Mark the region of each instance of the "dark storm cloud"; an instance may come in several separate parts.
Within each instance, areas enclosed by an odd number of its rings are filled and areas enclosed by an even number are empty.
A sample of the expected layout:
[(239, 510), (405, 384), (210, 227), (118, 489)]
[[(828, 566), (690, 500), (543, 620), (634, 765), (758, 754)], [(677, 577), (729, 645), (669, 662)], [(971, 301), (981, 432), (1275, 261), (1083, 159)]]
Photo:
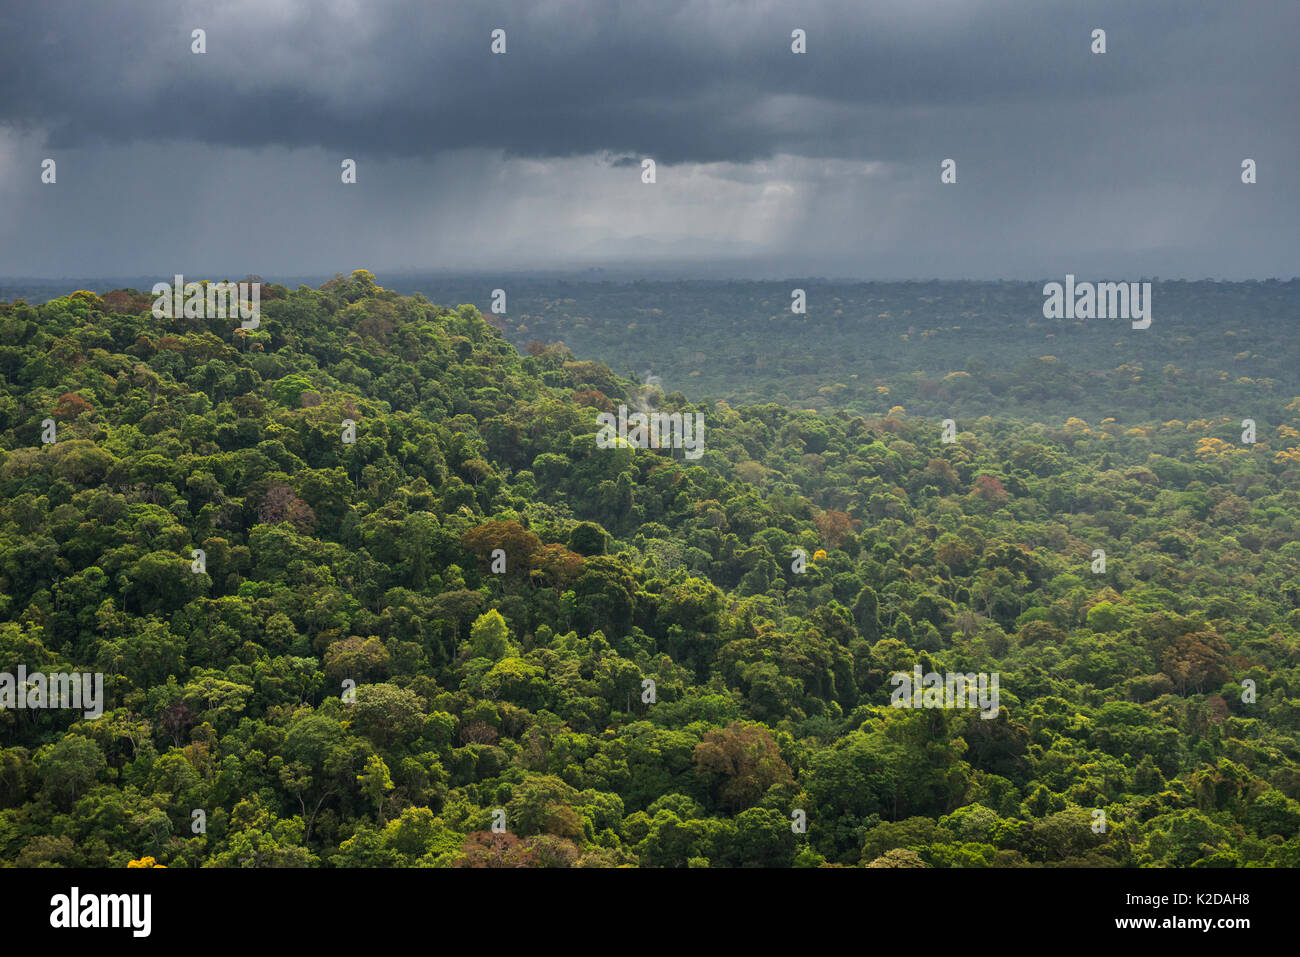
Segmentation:
[[(1066, 272), (1230, 278), (1295, 276), (1300, 258), (1296, 41), (1300, 0), (814, 0), (806, 3), (753, 0), (410, 2), (239, 0), (227, 4), (56, 1), (0, 5), (0, 274), (49, 276), (192, 272), (320, 274), (359, 267), (487, 269), (723, 261), (774, 276), (1059, 278)], [(656, 187), (642, 186), (639, 166), (646, 155), (659, 163)], [(58, 158), (58, 186), (40, 183), (43, 158)], [(940, 185), (939, 163), (957, 159), (958, 185)], [(358, 185), (339, 183), (343, 157), (357, 159)], [(1258, 160), (1259, 184), (1240, 183), (1242, 158)], [(507, 30), (508, 54), (489, 53), (491, 30)], [(807, 30), (807, 55), (790, 53), (790, 32)], [(1108, 53), (1089, 52), (1093, 28), (1106, 29)], [(190, 53), (192, 29), (207, 30), (207, 54)]]
[[(1078, 3), (942, 0), (909, 3), (601, 2), (304, 4), (267, 2), (226, 5), (59, 1), (10, 8), (0, 33), (0, 122), (42, 128), (53, 148), (166, 139), (242, 147), (277, 145), (419, 157), (447, 149), (481, 147), (537, 158), (602, 152), (652, 154), (664, 162), (743, 161), (775, 154), (903, 159), (930, 153), (937, 118), (975, 139), (1024, 122), (1021, 110), (1048, 107), (1058, 125), (1035, 125), (1065, 143), (1107, 138), (1105, 130), (1080, 129), (1070, 110), (1137, 97), (1149, 120), (1168, 115), (1222, 128), (1225, 113), (1278, 120), (1297, 90), (1278, 81), (1294, 78), (1296, 0), (1251, 0), (1243, 4), (1168, 0)], [(1095, 26), (1107, 27), (1110, 51), (1104, 59), (1088, 53), (1088, 32)], [(489, 32), (497, 26), (508, 30), (509, 54), (489, 55)], [(808, 31), (808, 56), (790, 54), (790, 31), (797, 26)], [(207, 30), (208, 54), (190, 54), (190, 30)]]

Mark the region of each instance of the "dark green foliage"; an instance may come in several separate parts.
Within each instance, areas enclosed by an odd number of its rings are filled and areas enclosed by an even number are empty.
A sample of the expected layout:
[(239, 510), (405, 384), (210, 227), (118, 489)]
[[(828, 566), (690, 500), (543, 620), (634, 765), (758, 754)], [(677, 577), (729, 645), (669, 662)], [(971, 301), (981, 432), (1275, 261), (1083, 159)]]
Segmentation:
[[(1130, 368), (1094, 385), (1043, 362), (1032, 375), (978, 367), (934, 391), (920, 378), (907, 388), (973, 411), (999, 391), (1048, 396), (1033, 418), (958, 418), (958, 441), (943, 444), (939, 422), (834, 388), (818, 414), (777, 404), (702, 402), (643, 388), (557, 346), (520, 353), (470, 306), (448, 309), (383, 289), (363, 270), (317, 289), (266, 287), (259, 330), (216, 319), (154, 320), (137, 297), (75, 293), (38, 306), (0, 303), (0, 671), (103, 671), (106, 712), (96, 720), (70, 710), (0, 709), (0, 862), (25, 866), (119, 866), (148, 855), (169, 866), (1134, 866), (1300, 865), (1300, 542), (1300, 400), (1268, 372), (1184, 350), (1143, 381)], [(664, 412), (704, 412), (707, 452), (695, 461), (674, 450), (596, 448), (596, 412), (635, 396)], [(891, 674), (924, 671), (1000, 674), (1000, 711), (891, 708)], [(1260, 442), (1238, 443), (1239, 404), (1210, 415), (1163, 411), (1221, 380), (1248, 377)], [(1081, 411), (1114, 393), (1123, 421)], [(1054, 415), (1052, 401), (1079, 391), (1079, 413)], [(1266, 284), (1242, 294), (1253, 309), (1280, 291)], [(58, 442), (41, 445), (43, 419), (57, 420)], [(356, 443), (342, 442), (344, 419), (356, 422)]]

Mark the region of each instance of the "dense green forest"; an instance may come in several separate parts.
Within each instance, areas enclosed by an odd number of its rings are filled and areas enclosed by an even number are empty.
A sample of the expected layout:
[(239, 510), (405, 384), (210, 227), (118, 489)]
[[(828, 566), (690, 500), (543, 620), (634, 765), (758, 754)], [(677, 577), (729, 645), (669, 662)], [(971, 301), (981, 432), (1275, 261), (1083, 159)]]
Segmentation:
[[(1152, 326), (1140, 332), (1121, 320), (1045, 320), (1043, 282), (836, 282), (827, 280), (590, 282), (514, 278), (450, 281), (431, 278), (393, 282), (400, 292), (420, 291), (439, 302), (469, 302), (489, 311), (494, 287), (507, 292), (504, 316), (489, 316), (521, 350), (531, 341), (562, 342), (579, 356), (643, 378), (652, 373), (667, 388), (744, 405), (774, 402), (796, 408), (881, 415), (897, 404), (913, 415), (1009, 416), (1046, 424), (1073, 416), (1144, 423), (1230, 414), (1256, 417), (1274, 415), (1300, 391), (1300, 368), (1294, 357), (1295, 324), (1300, 317), (1300, 280), (1234, 283), (1154, 281)], [(793, 314), (791, 292), (804, 289), (806, 314)]]
[[(55, 709), (0, 709), (0, 860), (10, 866), (622, 866), (673, 867), (1300, 866), (1300, 397), (1274, 322), (1252, 332), (1243, 316), (1295, 300), (1295, 283), (1225, 287), (1204, 306), (1233, 314), (1235, 326), (1205, 332), (1160, 311), (1145, 333), (1102, 322), (1052, 334), (1111, 351), (1113, 375), (1095, 377), (1027, 341), (1022, 362), (933, 379), (908, 347), (970, 352), (957, 325), (1003, 342), (1044, 320), (1007, 329), (997, 284), (978, 318), (937, 313), (872, 340), (810, 304), (809, 352), (776, 352), (740, 331), (646, 301), (656, 320), (627, 318), (617, 336), (701, 353), (699, 388), (654, 364), (672, 392), (612, 372), (570, 327), (494, 316), (525, 353), (472, 306), (450, 308), (383, 289), (362, 269), (316, 289), (264, 286), (259, 329), (225, 319), (154, 319), (149, 295), (129, 290), (0, 304), (0, 671), (103, 672), (107, 701), (101, 718)], [(596, 446), (596, 415), (620, 406), (705, 415), (705, 452)], [(998, 674), (1001, 706), (991, 720), (970, 709), (891, 707), (892, 674), (921, 671)], [(801, 367), (807, 387), (765, 390), (783, 366)], [(846, 373), (851, 338), (881, 366)], [(744, 370), (751, 398), (718, 387)], [(1257, 420), (1257, 442), (1241, 441), (1246, 416)], [(772, 365), (740, 362), (746, 348)]]

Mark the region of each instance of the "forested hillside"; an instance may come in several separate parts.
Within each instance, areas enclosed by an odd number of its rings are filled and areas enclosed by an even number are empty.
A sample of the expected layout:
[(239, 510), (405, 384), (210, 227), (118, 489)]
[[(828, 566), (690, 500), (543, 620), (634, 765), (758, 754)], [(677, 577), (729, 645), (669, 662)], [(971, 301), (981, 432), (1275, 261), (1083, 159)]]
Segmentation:
[[(471, 306), (448, 308), (385, 290), (363, 269), (317, 289), (264, 286), (259, 329), (226, 319), (153, 319), (149, 294), (76, 292), (41, 305), (0, 304), (0, 670), (103, 672), (104, 716), (49, 709), (0, 709), (0, 861), (19, 866), (376, 866), (1300, 866), (1300, 397), (1205, 415), (989, 417), (955, 412), (956, 441), (944, 442), (940, 422), (897, 407), (874, 415), (690, 400), (627, 380), (543, 337), (523, 355)], [(705, 415), (705, 453), (596, 446), (596, 415), (620, 406)], [(920, 671), (998, 674), (1001, 706), (992, 720), (971, 709), (891, 707), (891, 674)], [(1242, 443), (1242, 416), (1258, 418), (1257, 442)], [(1186, 385), (1211, 381), (1208, 368), (1184, 368)]]

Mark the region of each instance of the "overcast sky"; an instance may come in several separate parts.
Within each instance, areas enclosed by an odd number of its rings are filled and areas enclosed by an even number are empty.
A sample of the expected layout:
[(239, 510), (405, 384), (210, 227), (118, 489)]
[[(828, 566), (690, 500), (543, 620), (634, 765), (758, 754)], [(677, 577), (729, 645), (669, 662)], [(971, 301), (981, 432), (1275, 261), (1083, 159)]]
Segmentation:
[[(825, 0), (805, 3), (756, 0), (299, 2), (263, 0), (224, 3), (21, 0), (0, 7), (0, 276), (326, 274), (355, 268), (478, 271), (690, 262), (742, 275), (907, 278), (1260, 278), (1300, 276), (1300, 2), (1296, 0)], [(357, 160), (357, 184), (340, 183), (342, 159)], [(657, 183), (641, 183), (641, 158), (656, 159)], [(1256, 160), (1258, 184), (1241, 184), (1241, 161)], [(492, 29), (506, 30), (507, 54), (490, 53)], [(957, 161), (957, 184), (939, 182), (944, 158)], [(793, 29), (807, 30), (807, 54), (791, 53)], [(44, 158), (56, 159), (57, 183), (40, 182)], [(1107, 53), (1091, 53), (1093, 28), (1106, 30)], [(191, 53), (193, 29), (206, 30), (206, 54)]]

